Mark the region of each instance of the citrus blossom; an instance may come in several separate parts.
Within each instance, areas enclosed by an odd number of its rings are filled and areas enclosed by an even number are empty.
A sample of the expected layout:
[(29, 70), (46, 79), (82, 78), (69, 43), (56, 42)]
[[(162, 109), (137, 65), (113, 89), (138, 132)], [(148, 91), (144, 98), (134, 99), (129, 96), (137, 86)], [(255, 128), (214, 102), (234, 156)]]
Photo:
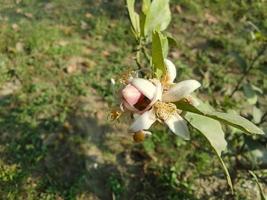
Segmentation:
[(122, 107), (129, 111), (133, 113), (135, 120), (130, 127), (130, 132), (138, 133), (149, 134), (148, 130), (154, 122), (158, 121), (158, 122), (166, 124), (171, 131), (175, 134), (185, 139), (190, 139), (190, 136), (186, 121), (181, 117), (181, 111), (177, 109), (174, 103), (182, 99), (187, 97), (194, 91), (202, 85), (197, 80), (187, 80), (176, 83), (172, 83), (176, 77), (176, 69), (173, 63), (169, 60), (165, 58), (166, 73), (164, 77), (160, 80), (154, 79), (149, 80), (140, 78), (131, 78), (128, 84), (123, 88), (121, 93), (122, 97)]

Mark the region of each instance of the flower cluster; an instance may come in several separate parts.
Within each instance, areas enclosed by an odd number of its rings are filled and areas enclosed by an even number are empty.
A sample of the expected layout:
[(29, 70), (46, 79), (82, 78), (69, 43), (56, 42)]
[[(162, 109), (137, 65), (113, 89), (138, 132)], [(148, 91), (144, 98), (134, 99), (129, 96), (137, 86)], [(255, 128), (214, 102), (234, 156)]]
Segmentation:
[(192, 92), (202, 85), (196, 80), (187, 80), (176, 83), (173, 82), (176, 77), (176, 69), (174, 64), (169, 60), (165, 58), (166, 73), (161, 80), (155, 79), (151, 79), (149, 80), (141, 78), (129, 78), (126, 86), (122, 89), (121, 94), (122, 98), (121, 109), (129, 111), (133, 114), (135, 120), (130, 127), (130, 131), (134, 133), (134, 139), (137, 141), (143, 140), (146, 135), (151, 134), (148, 130), (154, 122), (158, 121), (158, 122), (166, 124), (173, 133), (187, 140), (190, 139), (190, 136), (186, 121), (180, 116), (181, 112), (174, 103), (184, 98), (188, 98)]

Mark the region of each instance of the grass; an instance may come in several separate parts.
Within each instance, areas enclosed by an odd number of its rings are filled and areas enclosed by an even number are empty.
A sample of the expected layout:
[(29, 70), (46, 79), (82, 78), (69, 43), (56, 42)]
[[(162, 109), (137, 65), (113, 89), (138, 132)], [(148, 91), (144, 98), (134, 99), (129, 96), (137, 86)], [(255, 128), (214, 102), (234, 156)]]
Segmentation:
[[(229, 150), (224, 157), (234, 178), (237, 194), (231, 195), (216, 157), (209, 150), (209, 146), (197, 133), (193, 133), (192, 141), (186, 142), (169, 134), (165, 134), (166, 130), (156, 127), (153, 136), (141, 144), (134, 144), (125, 127), (126, 121), (115, 125), (108, 122), (105, 115), (115, 103), (114, 90), (110, 83), (111, 78), (118, 79), (121, 73), (136, 68), (133, 58), (133, 49), (135, 42), (132, 36), (123, 1), (83, 1), (57, 0), (52, 2), (31, 0), (17, 1), (4, 0), (0, 7), (0, 167), (0, 199), (126, 199), (130, 196), (134, 199), (251, 199), (257, 194), (256, 187), (248, 173), (242, 170), (244, 166), (233, 158), (244, 145), (245, 138), (239, 133), (233, 134), (234, 130), (226, 129), (229, 142)], [(250, 31), (254, 29), (251, 24), (256, 25), (265, 35), (267, 31), (266, 3), (262, 1), (184, 1), (172, 0), (171, 4), (173, 13), (172, 23), (169, 29), (178, 42), (178, 47), (171, 50), (170, 56), (178, 67), (178, 80), (193, 78), (200, 80), (203, 86), (198, 95), (220, 110), (240, 110), (241, 114), (253, 120), (252, 108), (256, 106), (262, 113), (266, 112), (266, 92), (267, 88), (266, 67), (266, 56), (260, 57), (244, 82), (260, 88), (255, 105), (250, 105), (240, 88), (233, 97), (228, 98), (244, 71), (244, 62), (251, 63), (264, 43), (251, 39)], [(266, 192), (266, 170), (256, 164), (257, 174)], [(265, 145), (266, 138), (254, 139), (256, 142)], [(267, 124), (263, 121), (260, 126), (266, 129)]]

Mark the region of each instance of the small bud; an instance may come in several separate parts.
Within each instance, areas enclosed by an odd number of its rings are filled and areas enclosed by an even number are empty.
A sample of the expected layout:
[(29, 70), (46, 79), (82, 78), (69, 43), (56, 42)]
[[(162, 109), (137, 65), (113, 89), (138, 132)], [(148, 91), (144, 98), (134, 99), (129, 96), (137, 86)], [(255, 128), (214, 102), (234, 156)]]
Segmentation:
[(152, 132), (146, 131), (141, 131), (143, 130), (139, 131), (135, 133), (134, 132), (133, 138), (135, 142), (141, 142), (145, 140), (145, 138), (153, 134), (150, 133)]
[(144, 141), (145, 137), (145, 133), (143, 131), (139, 131), (135, 133), (134, 132), (133, 138), (135, 142), (140, 142)]

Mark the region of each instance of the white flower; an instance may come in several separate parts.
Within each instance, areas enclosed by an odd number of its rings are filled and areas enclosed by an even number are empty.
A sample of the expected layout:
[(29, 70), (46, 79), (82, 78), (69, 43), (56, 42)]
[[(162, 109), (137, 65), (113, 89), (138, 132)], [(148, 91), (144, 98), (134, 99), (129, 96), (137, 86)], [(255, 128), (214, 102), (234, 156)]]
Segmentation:
[[(176, 76), (176, 69), (174, 65), (171, 61), (166, 59), (165, 62), (167, 73), (161, 81), (157, 80), (149, 80), (137, 78), (133, 78), (127, 86), (122, 90), (123, 106), (130, 111), (135, 113), (135, 120), (130, 127), (130, 131), (135, 133), (139, 133), (144, 130), (148, 130), (154, 122), (158, 121), (166, 124), (173, 133), (180, 136), (184, 139), (189, 139), (190, 137), (188, 128), (186, 122), (180, 115), (181, 111), (177, 109), (175, 104), (172, 103), (180, 100), (187, 97), (195, 90), (200, 87), (201, 84), (195, 80), (186, 80), (175, 84), (173, 82)], [(144, 131), (145, 134), (150, 132)]]

